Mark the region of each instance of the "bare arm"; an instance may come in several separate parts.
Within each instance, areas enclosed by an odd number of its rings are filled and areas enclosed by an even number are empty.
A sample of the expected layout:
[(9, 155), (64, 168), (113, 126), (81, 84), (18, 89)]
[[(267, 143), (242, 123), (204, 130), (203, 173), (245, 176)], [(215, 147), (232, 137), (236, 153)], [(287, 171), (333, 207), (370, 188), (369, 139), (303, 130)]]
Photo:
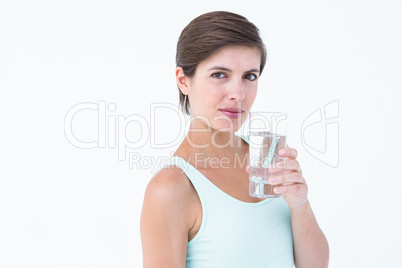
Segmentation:
[(283, 193), (286, 201), (290, 209), (294, 244), (295, 264), (297, 268), (324, 268), (328, 267), (329, 259), (329, 248), (328, 243), (316, 220), (307, 198), (308, 188), (301, 171), (299, 162), (297, 160), (297, 150), (289, 147), (279, 151), (280, 156), (287, 156), (286, 165), (278, 167), (277, 169), (270, 167), (272, 172), (282, 171), (270, 179), (271, 184), (275, 186), (274, 191), (277, 193)]
[(328, 267), (329, 253), (329, 247), (325, 236), (319, 227), (309, 203), (308, 201), (305, 206), (296, 211), (291, 211), (291, 217), (293, 236), (294, 242), (295, 262), (296, 268), (311, 267), (315, 267), (319, 268), (324, 267)]
[(186, 258), (188, 238), (188, 234), (191, 218), (188, 213), (188, 203), (190, 182), (186, 178), (181, 172), (174, 168), (168, 168), (155, 175), (148, 185), (145, 194), (140, 224), (143, 255), (143, 268), (162, 267), (172, 267), (177, 268), (186, 267)]

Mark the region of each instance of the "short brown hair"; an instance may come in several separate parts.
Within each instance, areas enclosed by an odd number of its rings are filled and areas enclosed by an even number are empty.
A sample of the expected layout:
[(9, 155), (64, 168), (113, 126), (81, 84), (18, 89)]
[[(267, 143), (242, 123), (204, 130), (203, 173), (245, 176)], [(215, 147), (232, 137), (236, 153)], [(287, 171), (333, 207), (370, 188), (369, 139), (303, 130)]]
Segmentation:
[[(204, 14), (192, 20), (182, 31), (177, 44), (176, 59), (176, 66), (182, 67), (185, 75), (189, 77), (193, 77), (198, 64), (225, 46), (232, 45), (238, 45), (253, 46), (259, 48), (261, 52), (260, 73), (261, 74), (265, 66), (267, 54), (265, 46), (259, 34), (259, 29), (252, 23), (242, 16), (237, 14), (225, 11), (217, 11)], [(179, 89), (181, 109), (187, 114), (190, 115), (190, 106), (188, 98)]]

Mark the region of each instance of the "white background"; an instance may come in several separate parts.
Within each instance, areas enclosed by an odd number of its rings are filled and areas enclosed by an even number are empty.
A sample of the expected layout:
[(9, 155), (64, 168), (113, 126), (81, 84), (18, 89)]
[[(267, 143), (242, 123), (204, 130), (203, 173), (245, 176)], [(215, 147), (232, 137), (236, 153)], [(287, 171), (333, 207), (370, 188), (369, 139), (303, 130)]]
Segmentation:
[[(145, 187), (159, 166), (146, 166), (150, 159), (165, 159), (178, 146), (173, 141), (185, 131), (183, 123), (173, 109), (158, 110), (152, 126), (150, 116), (152, 103), (178, 103), (178, 94), (174, 77), (176, 43), (181, 30), (196, 16), (212, 10), (226, 10), (242, 14), (259, 27), (269, 53), (269, 60), (261, 78), (255, 110), (288, 111), (290, 120), (288, 144), (299, 151), (299, 161), (309, 185), (309, 197), (317, 218), (330, 243), (330, 267), (396, 267), (400, 263), (401, 239), (400, 195), (401, 115), (401, 76), (402, 70), (401, 1), (198, 1), (1, 1), (0, 5), (0, 157), (0, 267), (142, 267), (142, 260), (139, 221)], [(142, 162), (130, 168), (128, 159), (119, 159), (118, 152), (125, 153), (106, 140), (104, 148), (83, 149), (73, 145), (65, 135), (65, 118), (71, 108), (79, 103), (115, 104), (116, 110), (106, 112), (110, 121), (141, 115), (150, 126), (142, 129), (139, 123), (120, 124), (121, 132), (117, 142), (146, 143), (138, 149), (127, 148), (125, 152), (141, 156)], [(332, 131), (326, 141), (325, 121), (306, 132), (311, 146), (339, 146), (326, 152), (333, 162), (339, 157), (339, 165), (333, 167), (312, 156), (301, 139), (303, 121), (311, 114), (335, 100), (339, 103), (339, 116), (331, 121), (339, 123), (339, 135)], [(98, 136), (98, 110), (86, 110), (76, 114), (70, 127), (76, 138), (85, 141), (95, 141)], [(156, 143), (172, 143), (166, 148), (155, 148), (146, 137), (153, 132)], [(116, 133), (111, 121), (107, 125), (108, 132)]]

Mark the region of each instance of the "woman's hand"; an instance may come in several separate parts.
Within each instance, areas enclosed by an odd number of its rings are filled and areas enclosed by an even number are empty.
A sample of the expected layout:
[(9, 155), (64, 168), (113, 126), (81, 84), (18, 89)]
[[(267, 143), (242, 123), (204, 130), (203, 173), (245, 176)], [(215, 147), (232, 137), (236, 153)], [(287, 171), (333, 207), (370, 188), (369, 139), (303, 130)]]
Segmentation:
[[(275, 174), (269, 179), (269, 183), (274, 186), (274, 192), (278, 194), (284, 194), (284, 198), (288, 205), (291, 211), (296, 211), (304, 206), (307, 202), (307, 198), (308, 188), (303, 176), (299, 163), (296, 159), (298, 154), (296, 150), (292, 148), (288, 147), (279, 150), (279, 155), (286, 158), (284, 162), (277, 163), (276, 167), (274, 163), (269, 166), (270, 172)], [(247, 172), (249, 172), (249, 166), (246, 167)]]
[[(308, 188), (303, 176), (299, 163), (296, 159), (298, 154), (295, 149), (289, 147), (280, 149), (278, 153), (281, 157), (285, 157), (285, 161), (277, 163), (277, 168), (272, 169), (275, 163), (268, 167), (274, 175), (269, 179), (269, 183), (274, 187), (274, 192), (280, 194), (284, 194), (284, 198), (288, 205), (291, 213), (291, 217), (295, 257), (295, 263), (296, 267), (328, 267), (329, 255), (329, 248), (328, 243), (322, 231), (319, 227), (312, 210), (307, 199)], [(248, 166), (245, 170), (249, 171)]]
[(319, 227), (309, 203), (307, 199), (308, 188), (303, 176), (299, 163), (296, 159), (298, 154), (295, 149), (287, 147), (279, 150), (279, 156), (286, 157), (284, 162), (279, 163), (279, 169), (271, 169), (274, 174), (268, 181), (275, 187), (273, 191), (279, 194), (284, 194), (284, 198), (290, 209), (294, 244), (295, 260), (296, 267), (328, 267), (329, 257), (329, 247), (325, 236)]
[(291, 210), (295, 211), (300, 209), (306, 205), (307, 201), (307, 197), (308, 189), (307, 185), (302, 173), (299, 162), (296, 160), (298, 153), (295, 149), (289, 147), (280, 149), (278, 153), (281, 157), (285, 157), (285, 161), (278, 164), (279, 165), (272, 164), (268, 167), (270, 171), (274, 175), (269, 179), (269, 183), (273, 186), (277, 186), (274, 188), (274, 192), (278, 194), (284, 194), (284, 198), (288, 205)]

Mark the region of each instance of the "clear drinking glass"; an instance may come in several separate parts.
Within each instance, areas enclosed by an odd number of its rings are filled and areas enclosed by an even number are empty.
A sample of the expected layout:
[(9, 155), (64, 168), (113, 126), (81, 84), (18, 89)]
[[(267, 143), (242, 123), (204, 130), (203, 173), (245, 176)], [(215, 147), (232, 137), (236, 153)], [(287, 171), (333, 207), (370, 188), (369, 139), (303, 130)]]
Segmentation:
[[(254, 197), (263, 198), (275, 198), (282, 197), (284, 194), (277, 194), (273, 191), (273, 187), (269, 184), (269, 178), (275, 173), (271, 173), (267, 167), (274, 163), (277, 166), (281, 166), (285, 165), (285, 157), (279, 156), (278, 151), (282, 148), (286, 147), (287, 121), (287, 113), (279, 112), (250, 112), (249, 117), (248, 133), (250, 142), (249, 143), (249, 194)], [(281, 174), (283, 172), (276, 172), (275, 175)]]

